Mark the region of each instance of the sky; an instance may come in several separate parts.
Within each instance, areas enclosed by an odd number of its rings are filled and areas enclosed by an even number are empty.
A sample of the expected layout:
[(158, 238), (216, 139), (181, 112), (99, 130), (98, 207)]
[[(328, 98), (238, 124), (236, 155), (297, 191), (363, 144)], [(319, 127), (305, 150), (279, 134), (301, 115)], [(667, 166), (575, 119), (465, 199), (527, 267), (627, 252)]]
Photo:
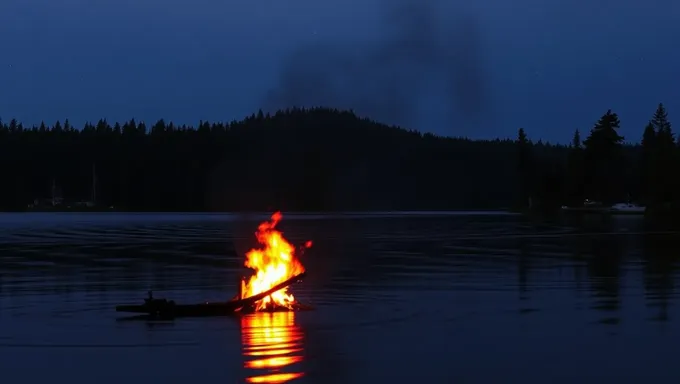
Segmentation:
[(568, 143), (576, 128), (585, 134), (608, 108), (619, 114), (625, 141), (639, 141), (644, 127), (660, 101), (666, 106), (672, 123), (676, 115), (680, 125), (680, 50), (672, 48), (675, 36), (680, 36), (680, 2), (673, 0), (478, 0), (472, 3), (458, 0), (253, 0), (249, 1), (217, 0), (1, 0), (0, 5), (0, 119), (16, 118), (27, 125), (66, 119), (77, 126), (104, 118), (111, 122), (134, 119), (152, 123), (161, 118), (181, 124), (196, 124), (199, 120), (220, 121), (238, 120), (262, 108), (266, 112), (293, 105), (353, 108), (358, 114), (391, 124), (443, 135), (477, 138), (514, 137), (521, 126), (532, 139)]

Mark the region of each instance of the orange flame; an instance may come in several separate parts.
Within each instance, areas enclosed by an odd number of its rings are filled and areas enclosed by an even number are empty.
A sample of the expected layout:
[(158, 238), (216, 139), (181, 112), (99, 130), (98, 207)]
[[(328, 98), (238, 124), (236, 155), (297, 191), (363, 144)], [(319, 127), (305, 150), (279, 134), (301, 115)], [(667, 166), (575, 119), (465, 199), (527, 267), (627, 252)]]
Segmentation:
[[(263, 292), (305, 271), (304, 267), (296, 257), (295, 248), (284, 238), (282, 233), (275, 228), (282, 218), (281, 212), (276, 212), (271, 216), (271, 220), (260, 224), (255, 234), (258, 242), (264, 247), (260, 249), (253, 249), (246, 253), (245, 266), (254, 270), (255, 274), (248, 281), (242, 285), (242, 297), (249, 297)], [(293, 295), (287, 293), (286, 287), (256, 302), (256, 310), (264, 310), (271, 304), (292, 309), (295, 299)], [(308, 249), (313, 244), (309, 241), (305, 245)]]

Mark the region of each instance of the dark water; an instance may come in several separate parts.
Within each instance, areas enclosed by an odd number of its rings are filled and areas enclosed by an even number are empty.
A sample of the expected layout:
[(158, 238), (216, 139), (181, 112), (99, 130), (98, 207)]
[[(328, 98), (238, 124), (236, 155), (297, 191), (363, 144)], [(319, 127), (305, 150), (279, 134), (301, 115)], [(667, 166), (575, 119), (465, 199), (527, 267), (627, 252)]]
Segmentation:
[(312, 312), (231, 318), (183, 319), (172, 322), (121, 322), (113, 309), (116, 304), (140, 302), (150, 287), (159, 295), (183, 302), (226, 299), (234, 295), (237, 277), (242, 271), (242, 253), (252, 245), (256, 223), (267, 216), (240, 218), (224, 215), (114, 215), (0, 214), (0, 382), (5, 383), (43, 383), (51, 379), (70, 383), (185, 383), (191, 380), (204, 383), (274, 382), (287, 379), (302, 383), (436, 382), (441, 383), (609, 383), (680, 383), (677, 361), (680, 335), (676, 287), (679, 236), (669, 231), (647, 229), (643, 220), (630, 218), (539, 225), (511, 215), (350, 216), (338, 217), (284, 215), (281, 228), (294, 243), (312, 239), (315, 245), (303, 260), (310, 277), (292, 289), (297, 298), (318, 308)]

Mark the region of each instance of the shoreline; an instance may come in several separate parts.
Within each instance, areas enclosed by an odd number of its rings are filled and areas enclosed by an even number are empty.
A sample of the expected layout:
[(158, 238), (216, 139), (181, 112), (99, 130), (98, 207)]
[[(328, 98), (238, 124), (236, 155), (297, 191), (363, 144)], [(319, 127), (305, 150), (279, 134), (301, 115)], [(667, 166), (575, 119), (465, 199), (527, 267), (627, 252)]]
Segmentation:
[[(522, 213), (509, 210), (499, 209), (494, 210), (490, 209), (485, 210), (477, 209), (470, 210), (395, 210), (349, 211), (280, 211), (285, 215), (315, 216), (322, 215), (350, 216), (355, 215), (402, 215), (406, 216), (411, 215), (438, 215), (442, 216), (453, 215), (521, 215)], [(81, 211), (75, 210), (71, 211), (67, 210), (47, 210), (43, 211), (0, 211), (0, 214), (7, 215), (27, 215), (50, 214), (84, 215), (91, 214), (124, 215), (234, 215), (251, 215), (272, 214), (268, 211), (135, 211), (113, 210), (95, 210)]]

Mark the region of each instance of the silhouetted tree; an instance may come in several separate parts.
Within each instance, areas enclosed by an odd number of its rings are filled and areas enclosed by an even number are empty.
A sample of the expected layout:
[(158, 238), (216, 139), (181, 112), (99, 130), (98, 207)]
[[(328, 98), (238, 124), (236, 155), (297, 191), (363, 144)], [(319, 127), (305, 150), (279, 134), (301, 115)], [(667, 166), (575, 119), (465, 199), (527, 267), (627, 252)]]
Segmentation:
[(565, 203), (572, 205), (577, 205), (583, 202), (585, 198), (585, 192), (586, 188), (585, 184), (584, 165), (584, 153), (579, 130), (577, 129), (574, 133), (569, 150), (566, 175), (566, 194)]
[(522, 127), (518, 131), (518, 137), (516, 141), (518, 157), (517, 162), (517, 171), (520, 178), (519, 194), (522, 207), (527, 207), (531, 208), (532, 202), (532, 193), (533, 169), (531, 147), (531, 143)]
[(676, 149), (675, 140), (665, 107), (660, 102), (652, 118), (651, 123), (656, 133), (655, 148), (655, 176), (654, 181), (656, 193), (655, 202), (663, 204), (671, 202), (675, 194), (675, 187), (677, 176), (673, 171), (676, 167)]
[(657, 163), (657, 142), (656, 131), (651, 121), (646, 125), (641, 142), (641, 150), (640, 169), (641, 175), (640, 179), (642, 186), (642, 196), (645, 203), (649, 204), (654, 201), (658, 192), (657, 189), (657, 175), (658, 171), (656, 167)]
[(619, 135), (620, 122), (617, 114), (608, 109), (591, 130), (589, 136), (584, 142), (585, 171), (587, 192), (589, 196), (606, 203), (612, 203), (621, 198), (624, 193), (622, 189), (624, 184), (622, 178), (625, 173), (622, 149), (623, 136)]

